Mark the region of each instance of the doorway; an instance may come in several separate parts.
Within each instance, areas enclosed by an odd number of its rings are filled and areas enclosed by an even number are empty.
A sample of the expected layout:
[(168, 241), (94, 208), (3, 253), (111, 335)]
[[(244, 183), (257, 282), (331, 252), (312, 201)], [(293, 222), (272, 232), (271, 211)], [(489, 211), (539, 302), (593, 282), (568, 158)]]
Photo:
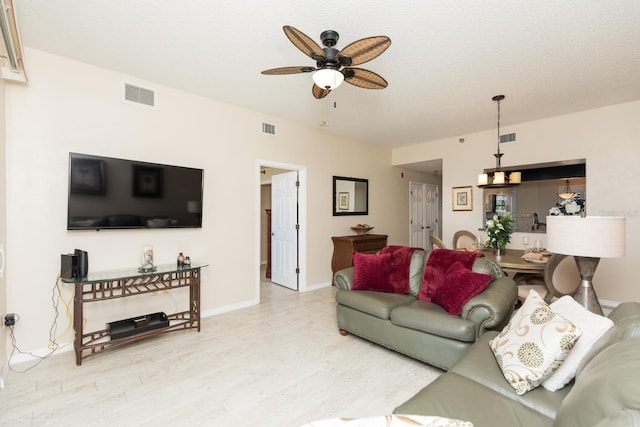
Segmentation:
[(410, 246), (415, 247), (420, 247), (424, 249), (431, 249), (429, 237), (431, 235), (440, 236), (439, 223), (439, 196), (438, 185), (411, 181), (410, 186)]
[[(258, 221), (256, 242), (257, 262), (256, 286), (258, 298), (260, 302), (261, 265), (265, 260), (264, 240), (268, 232), (265, 219), (265, 205), (271, 209), (271, 217), (273, 221), (278, 214), (275, 210), (291, 208), (293, 202), (297, 215), (297, 230), (295, 224), (287, 224), (296, 220), (296, 218), (291, 218), (291, 214), (284, 215), (287, 230), (282, 230), (288, 233), (294, 232), (294, 236), (289, 235), (284, 242), (282, 241), (273, 246), (272, 254), (275, 258), (276, 263), (272, 262), (271, 279), (274, 284), (276, 279), (274, 276), (276, 264), (283, 270), (278, 272), (282, 280), (282, 274), (286, 275), (284, 279), (288, 283), (280, 283), (284, 286), (300, 291), (306, 291), (306, 242), (307, 238), (306, 223), (306, 166), (289, 164), (258, 159), (257, 164), (257, 190)], [(274, 175), (281, 175), (275, 181), (285, 182), (279, 186), (280, 190), (285, 189), (285, 193), (291, 189), (290, 177), (297, 174), (297, 204), (290, 199), (291, 195), (284, 194), (283, 208), (272, 206), (270, 200), (267, 204), (265, 198), (271, 197), (271, 191), (265, 192), (263, 186), (274, 184), (273, 179)], [(286, 261), (278, 258), (282, 256), (287, 257)], [(293, 278), (295, 286), (290, 286)], [(282, 250), (277, 249), (279, 246)], [(292, 273), (294, 277), (290, 277)]]

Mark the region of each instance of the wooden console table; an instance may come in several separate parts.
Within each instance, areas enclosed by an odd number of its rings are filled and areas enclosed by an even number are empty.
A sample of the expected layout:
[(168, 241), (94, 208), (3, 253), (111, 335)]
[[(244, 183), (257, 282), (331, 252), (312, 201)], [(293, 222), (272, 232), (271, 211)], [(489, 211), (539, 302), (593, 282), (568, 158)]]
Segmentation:
[(375, 253), (387, 245), (387, 235), (364, 234), (366, 235), (360, 235), (340, 236), (332, 237), (334, 249), (331, 266), (333, 274), (339, 270), (353, 266), (353, 252), (371, 253)]
[[(73, 321), (75, 333), (74, 346), (77, 366), (81, 365), (83, 359), (106, 350), (152, 336), (178, 330), (189, 329), (196, 329), (200, 331), (200, 283), (201, 269), (208, 264), (192, 263), (190, 268), (177, 268), (175, 264), (157, 266), (157, 270), (153, 272), (141, 273), (136, 269), (96, 273), (90, 273), (88, 277), (81, 279), (60, 279), (66, 283), (75, 284), (74, 307), (74, 316)], [(166, 315), (169, 321), (169, 325), (158, 329), (153, 329), (120, 338), (112, 339), (107, 329), (84, 333), (83, 328), (83, 305), (87, 303), (134, 296), (182, 287), (189, 287), (189, 310)]]

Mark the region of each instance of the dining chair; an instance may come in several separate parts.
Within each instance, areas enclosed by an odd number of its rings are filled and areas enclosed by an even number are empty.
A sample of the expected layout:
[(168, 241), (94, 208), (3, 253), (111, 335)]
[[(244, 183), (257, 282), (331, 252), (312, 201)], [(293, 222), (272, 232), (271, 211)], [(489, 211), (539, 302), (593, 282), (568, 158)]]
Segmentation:
[(465, 249), (477, 243), (477, 238), (475, 234), (469, 231), (465, 230), (459, 230), (454, 233), (453, 240), (453, 244), (452, 249)]
[(430, 235), (429, 237), (432, 248), (433, 249), (447, 249), (446, 245), (444, 243), (441, 239), (434, 235)]
[(551, 303), (554, 298), (558, 298), (565, 295), (572, 295), (580, 283), (580, 277), (573, 257), (561, 254), (552, 254), (549, 259), (542, 274), (516, 274), (514, 279), (518, 285), (518, 300), (522, 302), (526, 299), (531, 289), (534, 289), (547, 303)]

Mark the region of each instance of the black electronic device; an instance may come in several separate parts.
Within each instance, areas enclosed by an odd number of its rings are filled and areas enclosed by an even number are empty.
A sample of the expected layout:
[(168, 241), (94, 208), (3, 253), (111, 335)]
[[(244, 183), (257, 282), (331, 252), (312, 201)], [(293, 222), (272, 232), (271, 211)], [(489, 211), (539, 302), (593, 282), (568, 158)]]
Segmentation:
[(150, 314), (122, 320), (113, 322), (107, 323), (106, 327), (111, 339), (115, 339), (127, 337), (148, 331), (163, 328), (169, 326), (169, 321), (167, 315), (163, 312), (159, 312)]
[(75, 249), (74, 254), (77, 258), (77, 277), (82, 278), (87, 277), (88, 273), (88, 253), (85, 251), (79, 249)]
[(69, 174), (67, 230), (81, 230), (159, 228), (202, 228), (203, 169), (175, 166), (77, 153), (69, 153)]
[(61, 254), (61, 264), (60, 277), (64, 279), (73, 279), (78, 277), (78, 256), (74, 254)]

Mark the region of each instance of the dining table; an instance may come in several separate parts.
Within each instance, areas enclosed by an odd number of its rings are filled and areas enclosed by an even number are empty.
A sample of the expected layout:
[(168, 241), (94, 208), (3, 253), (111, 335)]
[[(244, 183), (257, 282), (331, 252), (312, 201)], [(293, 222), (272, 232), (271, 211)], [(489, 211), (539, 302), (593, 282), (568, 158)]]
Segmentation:
[(545, 269), (546, 263), (542, 262), (534, 262), (523, 259), (524, 250), (512, 249), (506, 249), (506, 253), (498, 256), (494, 255), (492, 247), (481, 251), (487, 259), (489, 259), (497, 263), (508, 276), (513, 277), (518, 273), (527, 274), (542, 274)]

